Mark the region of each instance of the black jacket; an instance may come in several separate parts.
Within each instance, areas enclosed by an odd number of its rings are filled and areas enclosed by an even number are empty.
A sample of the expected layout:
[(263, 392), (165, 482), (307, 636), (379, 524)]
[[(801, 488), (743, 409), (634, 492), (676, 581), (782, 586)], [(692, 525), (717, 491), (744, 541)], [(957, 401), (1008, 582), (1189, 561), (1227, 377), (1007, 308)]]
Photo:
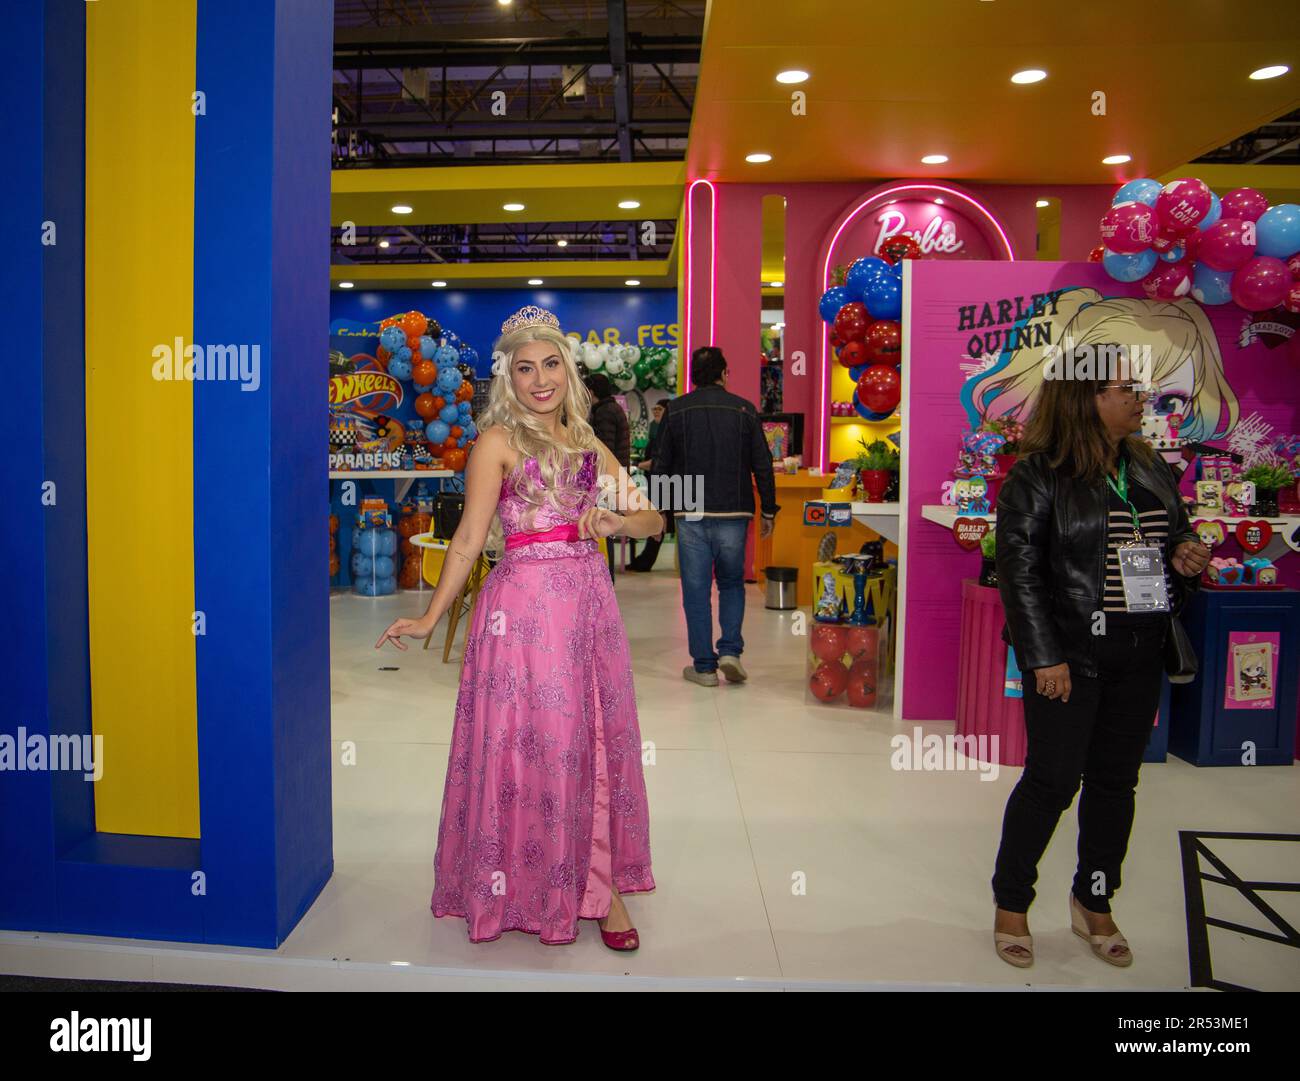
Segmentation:
[[(1093, 485), (1050, 467), (1045, 455), (1036, 454), (1017, 461), (1002, 486), (997, 500), (996, 559), (999, 588), (1007, 620), (1002, 637), (1013, 645), (1021, 672), (1068, 662), (1073, 675), (1096, 676), (1094, 618), (1102, 608), (1108, 541), (1107, 487), (1104, 478)], [(1150, 465), (1130, 455), (1128, 469), (1133, 482), (1152, 493), (1164, 504), (1170, 519), (1164, 560), (1172, 583), (1171, 609), (1176, 613), (1198, 579), (1181, 577), (1172, 565), (1172, 553), (1183, 541), (1198, 539), (1190, 525), (1172, 469), (1159, 457)]]
[(607, 446), (625, 469), (630, 467), (630, 427), (626, 413), (612, 396), (593, 403), (590, 410), (589, 421), (597, 438)]
[[(651, 476), (681, 479), (659, 484), (651, 490), (667, 510), (704, 512), (754, 512), (753, 484), (757, 485), (763, 515), (776, 515), (778, 508), (771, 455), (754, 404), (726, 390), (720, 383), (701, 387), (668, 402), (655, 445)], [(681, 504), (693, 494), (695, 505), (687, 507)]]

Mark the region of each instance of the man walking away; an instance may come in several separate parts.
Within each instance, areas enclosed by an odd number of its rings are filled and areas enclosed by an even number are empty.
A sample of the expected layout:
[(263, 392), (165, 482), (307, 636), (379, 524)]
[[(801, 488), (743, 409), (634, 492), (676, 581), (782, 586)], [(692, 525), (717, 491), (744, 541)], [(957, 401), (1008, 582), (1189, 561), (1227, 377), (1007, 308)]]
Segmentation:
[[(757, 484), (762, 510), (761, 537), (770, 536), (778, 509), (772, 461), (754, 403), (725, 390), (727, 364), (721, 350), (708, 345), (692, 352), (690, 377), (695, 390), (669, 402), (660, 430), (652, 470), (658, 479), (658, 504), (669, 506), (664, 492), (675, 493), (670, 509), (675, 510), (682, 600), (693, 664), (683, 670), (684, 678), (704, 686), (717, 686), (719, 667), (729, 682), (742, 682), (748, 677), (740, 659), (743, 649), (742, 627), (745, 603), (744, 560), (748, 527), (754, 513), (753, 487)], [(717, 578), (720, 637), (712, 643), (712, 582)]]
[[(592, 397), (588, 419), (597, 438), (609, 447), (623, 469), (629, 468), (631, 454), (630, 427), (626, 412), (614, 397), (614, 388), (609, 378), (600, 372), (588, 376), (584, 382)], [(612, 579), (615, 573), (614, 553), (615, 541), (612, 537), (606, 539), (609, 569)]]

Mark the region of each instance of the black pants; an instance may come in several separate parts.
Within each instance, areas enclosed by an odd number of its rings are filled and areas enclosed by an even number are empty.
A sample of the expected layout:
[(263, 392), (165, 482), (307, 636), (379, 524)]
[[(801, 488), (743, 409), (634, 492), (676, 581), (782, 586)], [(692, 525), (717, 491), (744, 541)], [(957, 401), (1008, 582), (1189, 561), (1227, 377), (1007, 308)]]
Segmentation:
[(1097, 642), (1097, 678), (1071, 674), (1072, 690), (1068, 704), (1038, 695), (1033, 672), (1025, 672), (1023, 684), (1027, 745), (1025, 770), (1008, 800), (992, 885), (997, 905), (1010, 912), (1027, 912), (1034, 898), (1038, 864), (1063, 813), (1083, 784), (1079, 804), (1078, 864), (1072, 890), (1083, 907), (1099, 913), (1110, 912), (1109, 900), (1121, 885), (1120, 873), (1132, 826), (1136, 788), (1141, 762), (1150, 737), (1162, 689), (1164, 623), (1117, 627), (1115, 622)]

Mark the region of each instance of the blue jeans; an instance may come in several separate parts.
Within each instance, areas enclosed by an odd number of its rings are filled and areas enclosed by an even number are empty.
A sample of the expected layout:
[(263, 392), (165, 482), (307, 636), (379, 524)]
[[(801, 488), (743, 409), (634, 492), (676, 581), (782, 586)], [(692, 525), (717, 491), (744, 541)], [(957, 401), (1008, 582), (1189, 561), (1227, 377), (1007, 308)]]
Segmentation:
[[(716, 672), (719, 655), (739, 656), (743, 651), (742, 625), (745, 605), (744, 560), (750, 518), (702, 518), (693, 521), (679, 515), (676, 520), (678, 556), (682, 590), (682, 601), (688, 630), (688, 645), (697, 673)], [(718, 587), (720, 636), (714, 650), (712, 640), (712, 585), (715, 575)]]

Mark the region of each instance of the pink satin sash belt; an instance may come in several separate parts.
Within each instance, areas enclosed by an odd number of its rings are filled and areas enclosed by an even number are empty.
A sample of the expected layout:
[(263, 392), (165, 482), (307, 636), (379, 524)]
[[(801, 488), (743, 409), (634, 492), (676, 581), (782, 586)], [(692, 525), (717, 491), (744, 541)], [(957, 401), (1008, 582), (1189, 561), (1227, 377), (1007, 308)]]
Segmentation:
[(546, 541), (575, 541), (579, 539), (578, 523), (565, 523), (548, 530), (539, 532), (519, 532), (509, 535), (505, 540), (505, 549), (509, 551), (530, 543)]

